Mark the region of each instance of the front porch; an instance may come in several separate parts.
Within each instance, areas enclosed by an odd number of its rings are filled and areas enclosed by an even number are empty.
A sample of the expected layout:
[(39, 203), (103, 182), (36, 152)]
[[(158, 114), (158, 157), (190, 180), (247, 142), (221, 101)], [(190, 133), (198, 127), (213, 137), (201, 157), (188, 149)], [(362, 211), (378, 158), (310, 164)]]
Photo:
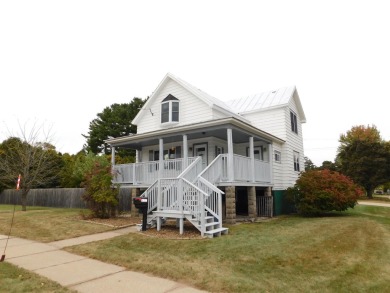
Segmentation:
[[(148, 204), (149, 222), (159, 228), (164, 218), (177, 218), (180, 222), (180, 229), (182, 233), (184, 219), (189, 220), (204, 235), (212, 237), (228, 231), (222, 225), (223, 212), (222, 205), (222, 197), (225, 193), (226, 213), (226, 222), (234, 223), (236, 216), (235, 202), (236, 198), (235, 186), (245, 186), (254, 190), (257, 187), (266, 188), (270, 191), (273, 184), (273, 141), (280, 142), (280, 140), (245, 123), (233, 118), (229, 118), (187, 126), (166, 129), (155, 132), (134, 135), (108, 141), (112, 148), (112, 161), (113, 183), (139, 190), (143, 188), (147, 188), (142, 196), (148, 197)], [(136, 163), (128, 164), (115, 164), (115, 151), (117, 147), (131, 148), (136, 150)], [(254, 200), (251, 194), (252, 209), (256, 210), (256, 194)], [(256, 213), (251, 210), (251, 216)]]

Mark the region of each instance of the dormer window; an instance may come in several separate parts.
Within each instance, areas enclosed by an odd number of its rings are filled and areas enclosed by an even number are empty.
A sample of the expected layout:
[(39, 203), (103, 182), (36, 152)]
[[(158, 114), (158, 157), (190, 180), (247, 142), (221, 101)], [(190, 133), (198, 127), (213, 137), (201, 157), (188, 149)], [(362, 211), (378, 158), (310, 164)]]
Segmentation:
[(162, 101), (161, 106), (161, 123), (164, 123), (179, 122), (179, 100), (175, 97), (170, 94)]

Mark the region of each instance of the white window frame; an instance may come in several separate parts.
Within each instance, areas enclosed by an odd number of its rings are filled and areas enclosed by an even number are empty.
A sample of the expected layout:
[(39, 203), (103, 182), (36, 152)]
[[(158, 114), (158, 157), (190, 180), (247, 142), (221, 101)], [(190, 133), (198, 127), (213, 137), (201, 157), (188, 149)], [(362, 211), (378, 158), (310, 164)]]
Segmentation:
[(281, 152), (276, 150), (274, 152), (274, 160), (275, 162), (280, 164), (281, 162)]
[[(168, 124), (174, 124), (179, 123), (180, 117), (180, 102), (179, 100), (175, 98), (175, 100), (172, 99), (172, 100), (163, 101), (161, 104), (161, 116), (160, 118), (161, 124), (167, 125)], [(163, 121), (163, 106), (167, 104), (168, 106), (168, 121)], [(177, 109), (178, 107), (177, 116), (177, 120), (173, 120), (173, 112), (174, 114), (173, 108), (173, 104), (176, 103), (177, 103)], [(172, 97), (174, 98), (173, 95)]]
[(299, 172), (300, 172), (300, 156), (299, 152), (293, 151), (294, 171)]
[(291, 109), (290, 112), (290, 117), (291, 127), (291, 131), (297, 134), (298, 134), (298, 127), (297, 116)]

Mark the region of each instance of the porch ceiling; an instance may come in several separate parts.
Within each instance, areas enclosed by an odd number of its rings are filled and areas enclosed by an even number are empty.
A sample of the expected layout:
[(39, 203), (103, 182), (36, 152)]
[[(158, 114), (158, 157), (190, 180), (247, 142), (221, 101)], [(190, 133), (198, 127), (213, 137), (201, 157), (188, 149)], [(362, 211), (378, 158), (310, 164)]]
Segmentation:
[(190, 125), (172, 128), (146, 133), (111, 139), (106, 141), (109, 145), (124, 147), (134, 149), (140, 149), (146, 146), (155, 145), (159, 143), (159, 138), (163, 139), (165, 143), (173, 143), (183, 141), (183, 134), (187, 135), (188, 140), (213, 137), (218, 138), (223, 140), (227, 140), (227, 129), (231, 127), (233, 136), (233, 143), (244, 143), (249, 142), (249, 137), (253, 136), (255, 141), (273, 142), (271, 141), (285, 142), (278, 138), (234, 118), (230, 118), (228, 119), (222, 119)]

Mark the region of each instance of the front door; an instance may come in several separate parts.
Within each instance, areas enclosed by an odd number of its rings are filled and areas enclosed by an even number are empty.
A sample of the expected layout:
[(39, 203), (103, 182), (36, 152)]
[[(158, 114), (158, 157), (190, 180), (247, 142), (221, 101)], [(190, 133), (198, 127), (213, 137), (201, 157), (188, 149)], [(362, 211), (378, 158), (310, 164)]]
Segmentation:
[(196, 144), (198, 145), (194, 145), (194, 155), (195, 157), (200, 156), (202, 159), (202, 169), (205, 169), (207, 166), (207, 144)]

